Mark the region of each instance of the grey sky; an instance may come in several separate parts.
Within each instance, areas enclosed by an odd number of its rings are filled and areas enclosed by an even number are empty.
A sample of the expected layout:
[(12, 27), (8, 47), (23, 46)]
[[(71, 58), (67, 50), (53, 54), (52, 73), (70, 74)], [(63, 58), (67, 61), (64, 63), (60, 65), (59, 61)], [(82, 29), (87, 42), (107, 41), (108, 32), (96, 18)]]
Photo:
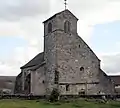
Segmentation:
[[(15, 46), (14, 50), (11, 55), (9, 59), (4, 59), (0, 60), (0, 71), (7, 75), (11, 75), (12, 72), (15, 76), (16, 75), (20, 72), (20, 66), (27, 62), (37, 54), (43, 50), (43, 26), (42, 22), (47, 18), (48, 18), (57, 12), (62, 11), (64, 8), (64, 0), (1, 0), (0, 3), (0, 36), (19, 36), (26, 40), (28, 44), (24, 47), (21, 47)], [(87, 43), (89, 45), (92, 34), (94, 30), (94, 25), (99, 24), (101, 24), (118, 20), (120, 20), (120, 16), (119, 12), (120, 8), (120, 1), (118, 0), (68, 0), (68, 9), (72, 12), (79, 18), (78, 27), (78, 32), (79, 34)], [(108, 74), (109, 73), (116, 72), (120, 71), (119, 65), (120, 61), (119, 59), (120, 55), (113, 55), (109, 54), (105, 55), (104, 54), (100, 54), (100, 59), (102, 60), (101, 65), (102, 63), (102, 68), (106, 70)], [(98, 52), (94, 52), (98, 55), (100, 53)]]
[(0, 18), (4, 19), (5, 20), (10, 20), (15, 21), (13, 20), (18, 20), (23, 17), (30, 16), (35, 16), (39, 14), (47, 14), (49, 12), (50, 8), (50, 0), (34, 0), (36, 1), (32, 0), (1, 0), (0, 3)]

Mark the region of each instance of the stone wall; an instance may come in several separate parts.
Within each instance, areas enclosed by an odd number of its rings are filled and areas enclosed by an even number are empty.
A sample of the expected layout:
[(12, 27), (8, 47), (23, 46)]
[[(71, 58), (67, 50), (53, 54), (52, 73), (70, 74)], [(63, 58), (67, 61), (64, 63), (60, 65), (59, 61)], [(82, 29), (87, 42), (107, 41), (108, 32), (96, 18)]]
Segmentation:
[(24, 93), (27, 95), (31, 93), (31, 85), (32, 87), (31, 82), (31, 71), (29, 74), (25, 76), (24, 89)]
[[(99, 84), (93, 84), (92, 83), (90, 84), (85, 83), (83, 84), (78, 83), (80, 84), (69, 84), (69, 89), (70, 90), (66, 91), (66, 85), (60, 85), (59, 88), (61, 95), (97, 95), (98, 93), (99, 91), (97, 89), (97, 85)], [(97, 90), (98, 92), (96, 92)]]
[(64, 31), (64, 25), (65, 21), (69, 21), (70, 23), (70, 33), (75, 34), (77, 34), (77, 23), (78, 19), (72, 14), (70, 13), (72, 12), (70, 12), (66, 10), (66, 11), (63, 12), (56, 16), (56, 26), (57, 24), (56, 30), (60, 30)]
[[(71, 34), (67, 34), (61, 31), (56, 31), (57, 37), (57, 42), (56, 40), (57, 46), (57, 64), (58, 68), (57, 69), (59, 72), (59, 83), (68, 83), (68, 84), (72, 82), (74, 84), (79, 83), (95, 83), (99, 82), (99, 80), (98, 76), (97, 76), (99, 72), (100, 62), (98, 58), (96, 56), (83, 40), (77, 35)], [(78, 87), (75, 92), (77, 92), (74, 94), (78, 94), (79, 90), (79, 88), (82, 86), (80, 85), (73, 86)], [(89, 84), (88, 87), (94, 86), (93, 87), (96, 85), (91, 85)], [(80, 69), (83, 68), (82, 70)]]
[[(44, 23), (44, 53), (45, 51), (44, 59), (46, 62), (45, 70), (46, 74), (46, 75), (47, 91), (49, 95), (50, 93), (51, 92), (53, 87), (57, 87), (56, 86), (54, 83), (55, 70), (56, 72), (57, 70), (57, 47), (56, 47), (58, 43), (57, 44), (57, 40), (56, 40), (58, 35), (56, 31), (60, 31), (58, 30), (63, 31), (64, 29), (64, 23), (67, 19), (71, 20), (71, 32), (73, 33), (77, 33), (77, 20), (79, 20), (75, 17), (74, 16), (72, 13), (67, 10), (62, 12), (58, 14), (57, 14), (53, 17), (52, 17)], [(51, 23), (52, 25), (52, 32), (50, 33), (48, 33), (48, 24)], [(60, 39), (59, 41), (61, 41)]]
[(45, 78), (44, 65), (42, 66), (38, 69), (35, 71), (31, 73), (31, 93), (34, 95), (45, 95), (46, 91), (45, 84), (46, 83)]
[(17, 94), (21, 94), (22, 92), (22, 71), (16, 78), (15, 82), (14, 93)]
[(18, 82), (20, 82), (21, 88), (22, 89), (20, 93), (25, 94), (26, 90), (25, 89), (25, 82), (27, 77), (32, 71), (29, 70), (35, 67), (33, 66), (27, 68), (21, 69), (21, 71), (20, 75), (21, 73), (20, 78), (18, 75), (19, 80), (18, 78)]
[(108, 94), (115, 94), (115, 87), (114, 83), (109, 76), (108, 76), (100, 69), (98, 76), (99, 76), (100, 80), (100, 85), (99, 89), (105, 93)]
[[(54, 81), (55, 71), (58, 71), (59, 73), (59, 87), (61, 94), (77, 94), (82, 90), (84, 89), (86, 94), (97, 94), (99, 93), (99, 89), (102, 88), (101, 90), (105, 91), (106, 90), (105, 86), (106, 82), (107, 84), (111, 84), (111, 82), (107, 80), (107, 77), (104, 77), (105, 83), (100, 81), (103, 77), (101, 78), (100, 79), (99, 73), (100, 65), (100, 61), (98, 58), (85, 42), (83, 41), (81, 37), (78, 36), (77, 31), (77, 20), (70, 12), (66, 11), (65, 11), (61, 13), (56, 15), (57, 16), (53, 17), (44, 24), (44, 49), (45, 53), (44, 57), (46, 64), (45, 69), (47, 88), (48, 93), (50, 93), (53, 87), (55, 87)], [(70, 27), (70, 31), (69, 33), (65, 33), (64, 30), (64, 23), (65, 21), (69, 21), (71, 26)], [(48, 33), (48, 24), (51, 23), (52, 25), (52, 32), (50, 33)], [(66, 93), (66, 85), (68, 85), (69, 83), (69, 89)], [(109, 91), (112, 92), (112, 91), (113, 90)]]
[(23, 90), (24, 92), (25, 80), (26, 78), (29, 74), (33, 72), (33, 71), (30, 70), (32, 69), (37, 66), (30, 66), (32, 67), (28, 67), (21, 70), (22, 74), (22, 82)]
[(58, 35), (54, 32), (50, 33), (50, 34), (45, 36), (44, 38), (45, 42), (44, 40), (45, 47), (44, 45), (45, 50), (44, 48), (44, 52), (45, 56), (44, 54), (44, 59), (46, 63), (45, 67), (46, 85), (47, 89), (46, 90), (48, 95), (49, 95), (54, 87), (54, 74), (57, 66), (56, 65), (56, 59), (57, 61), (56, 56), (56, 35)]
[[(25, 95), (33, 93), (31, 94), (36, 95), (44, 95), (46, 93), (45, 88), (45, 78), (44, 65), (41, 66), (41, 67), (36, 70), (32, 71), (30, 70), (33, 69), (35, 66), (30, 67), (22, 69), (20, 74), (16, 77), (16, 81), (14, 93), (17, 94), (25, 94)], [(28, 77), (29, 75), (29, 79)]]

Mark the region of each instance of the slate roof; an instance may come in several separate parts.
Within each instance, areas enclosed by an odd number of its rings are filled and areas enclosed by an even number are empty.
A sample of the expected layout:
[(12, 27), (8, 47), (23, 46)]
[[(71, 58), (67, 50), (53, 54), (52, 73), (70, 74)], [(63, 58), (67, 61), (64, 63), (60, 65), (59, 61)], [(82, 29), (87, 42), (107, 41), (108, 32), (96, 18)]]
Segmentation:
[(34, 66), (36, 66), (42, 63), (43, 61), (44, 63), (44, 52), (43, 52), (41, 53), (40, 53), (37, 55), (31, 60), (23, 66), (20, 68), (22, 69)]
[(120, 76), (118, 75), (119, 76), (115, 75), (117, 76), (110, 76), (113, 81), (114, 81), (115, 85), (120, 85)]
[(45, 61), (44, 61), (39, 64), (35, 66), (30, 68), (31, 72), (32, 71), (38, 70), (37, 69), (45, 64)]
[(57, 16), (55, 15), (58, 15), (62, 13), (62, 12), (69, 11), (67, 12), (71, 13), (72, 17), (73, 15), (78, 21), (78, 18), (72, 13), (67, 9), (65, 10), (55, 14), (54, 15), (43, 22), (44, 23), (53, 18)]
[(111, 77), (106, 74), (102, 69), (98, 69), (100, 70), (100, 75), (102, 73), (105, 77), (111, 81)]

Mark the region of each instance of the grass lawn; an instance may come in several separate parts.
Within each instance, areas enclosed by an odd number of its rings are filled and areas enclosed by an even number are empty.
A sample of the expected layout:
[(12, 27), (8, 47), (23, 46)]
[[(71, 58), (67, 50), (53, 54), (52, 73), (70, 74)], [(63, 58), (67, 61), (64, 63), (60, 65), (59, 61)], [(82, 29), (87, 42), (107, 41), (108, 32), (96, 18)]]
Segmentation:
[(42, 101), (30, 100), (0, 100), (0, 108), (120, 108), (120, 102), (114, 101), (109, 101), (106, 103), (94, 102), (96, 101), (91, 100), (87, 101), (83, 100), (79, 100), (72, 102), (74, 101), (68, 102), (62, 102), (50, 103), (46, 101), (47, 102), (40, 100)]

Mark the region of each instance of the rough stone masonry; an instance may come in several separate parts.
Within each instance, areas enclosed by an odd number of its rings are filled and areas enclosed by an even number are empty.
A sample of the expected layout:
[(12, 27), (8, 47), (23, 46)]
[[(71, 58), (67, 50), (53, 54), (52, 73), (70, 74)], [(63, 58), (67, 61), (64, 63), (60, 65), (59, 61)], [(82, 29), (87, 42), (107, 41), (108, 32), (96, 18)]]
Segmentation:
[(61, 95), (85, 95), (83, 94), (92, 95), (97, 95), (101, 92), (105, 93), (106, 94), (114, 94), (114, 84), (110, 78), (100, 69), (100, 60), (90, 48), (78, 34), (77, 31), (77, 23), (78, 19), (68, 10), (67, 9), (63, 11), (58, 13), (57, 13), (42, 23), (44, 23), (44, 52), (40, 53), (31, 60), (28, 63), (21, 67), (21, 75), (19, 79), (21, 86), (21, 92), (17, 92), (15, 89), (16, 93), (30, 94), (37, 95), (50, 95), (50, 94), (53, 89), (54, 88), (58, 88), (59, 91)]

